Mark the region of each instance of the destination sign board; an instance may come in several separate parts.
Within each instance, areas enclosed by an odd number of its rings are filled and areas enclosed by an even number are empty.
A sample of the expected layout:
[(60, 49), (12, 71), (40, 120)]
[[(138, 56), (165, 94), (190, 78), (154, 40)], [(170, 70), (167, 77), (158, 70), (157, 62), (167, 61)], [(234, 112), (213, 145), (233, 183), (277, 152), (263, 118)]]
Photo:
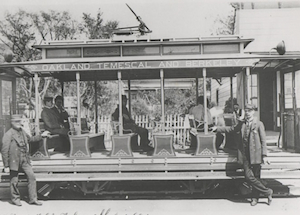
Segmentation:
[(121, 70), (144, 69), (154, 69), (185, 68), (202, 68), (225, 67), (241, 67), (254, 66), (260, 59), (214, 59), (212, 60), (187, 60), (149, 61), (124, 61), (102, 62), (74, 63), (58, 63), (44, 64), (26, 65), (26, 69), (27, 68), (34, 72), (68, 71), (80, 71), (103, 70)]

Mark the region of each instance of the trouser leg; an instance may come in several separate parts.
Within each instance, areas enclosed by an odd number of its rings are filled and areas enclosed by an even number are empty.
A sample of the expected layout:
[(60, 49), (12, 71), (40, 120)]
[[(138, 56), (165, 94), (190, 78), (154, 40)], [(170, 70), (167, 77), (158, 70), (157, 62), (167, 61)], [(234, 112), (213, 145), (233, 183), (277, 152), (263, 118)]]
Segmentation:
[[(252, 165), (251, 167), (254, 177), (260, 182), (261, 182), (260, 179), (261, 165), (257, 164), (256, 165)], [(253, 189), (252, 193), (253, 197), (258, 199), (259, 198), (259, 194), (260, 194), (258, 190), (257, 189)]]
[(149, 143), (148, 134), (148, 130), (144, 128), (140, 127), (136, 125), (132, 125), (128, 126), (128, 125), (124, 128), (126, 129), (130, 129), (133, 131), (131, 132), (137, 133), (140, 137), (140, 146), (143, 148), (147, 148)]
[(20, 201), (20, 193), (18, 187), (18, 171), (16, 171), (10, 170), (10, 188), (11, 198), (12, 202), (15, 202)]
[[(270, 193), (270, 189), (265, 186), (259, 179), (260, 175), (260, 165), (255, 165), (254, 170), (253, 172), (253, 167), (250, 165), (248, 161), (244, 161), (244, 165), (243, 163), (244, 168), (244, 172), (246, 180), (247, 180), (254, 190), (253, 189), (253, 193), (254, 197), (258, 198), (260, 193), (261, 193), (266, 196)], [(254, 173), (255, 170), (255, 175)]]
[(22, 166), (22, 170), (23, 169), (26, 176), (27, 176), (28, 184), (28, 188), (29, 202), (32, 202), (37, 200), (37, 196), (36, 179), (34, 173), (30, 164), (25, 162), (24, 162)]
[(138, 127), (137, 130), (137, 132), (141, 139), (140, 138), (140, 143), (142, 147), (148, 147), (149, 142), (148, 135), (148, 130), (144, 128), (140, 127)]

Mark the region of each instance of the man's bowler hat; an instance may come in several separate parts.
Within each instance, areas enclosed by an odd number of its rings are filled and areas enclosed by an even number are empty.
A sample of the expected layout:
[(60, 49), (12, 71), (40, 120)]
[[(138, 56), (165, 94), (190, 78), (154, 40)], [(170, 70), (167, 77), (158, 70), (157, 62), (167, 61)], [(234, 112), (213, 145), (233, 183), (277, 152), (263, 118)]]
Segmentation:
[(246, 104), (245, 107), (245, 111), (246, 109), (251, 110), (255, 110), (254, 106), (251, 104)]
[(49, 101), (53, 101), (53, 98), (51, 97), (45, 96), (44, 98), (44, 102)]
[(11, 121), (15, 121), (13, 122), (17, 121), (21, 121), (22, 119), (22, 115), (20, 114), (15, 114), (11, 115)]

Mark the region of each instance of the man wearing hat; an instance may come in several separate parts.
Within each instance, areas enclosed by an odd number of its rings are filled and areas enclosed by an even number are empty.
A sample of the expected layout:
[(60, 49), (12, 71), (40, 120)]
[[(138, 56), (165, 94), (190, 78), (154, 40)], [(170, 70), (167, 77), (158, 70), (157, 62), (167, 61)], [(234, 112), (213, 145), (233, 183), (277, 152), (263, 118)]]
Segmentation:
[(69, 141), (68, 136), (69, 129), (64, 126), (62, 121), (61, 121), (60, 117), (53, 109), (53, 98), (51, 97), (44, 97), (44, 107), (41, 113), (41, 117), (43, 121), (45, 124), (45, 129), (53, 134), (59, 134), (62, 139), (61, 144), (56, 150), (61, 151), (67, 151), (70, 149), (70, 145)]
[(261, 166), (262, 163), (269, 163), (267, 158), (266, 136), (265, 131), (264, 124), (256, 118), (254, 117), (255, 109), (253, 105), (247, 104), (245, 107), (245, 119), (240, 119), (237, 125), (230, 127), (214, 127), (212, 131), (223, 132), (235, 132), (238, 136), (238, 163), (243, 165), (244, 173), (246, 181), (252, 186), (252, 194), (251, 205), (254, 206), (258, 203), (259, 195), (262, 194), (268, 198), (268, 205), (270, 205), (272, 201), (273, 190), (265, 186), (260, 180)]
[(70, 129), (69, 123), (68, 121), (69, 115), (67, 111), (63, 108), (63, 97), (59, 95), (57, 95), (54, 99), (54, 104), (53, 108), (52, 108), (55, 113), (59, 116), (59, 121), (64, 127), (65, 128)]
[[(124, 127), (124, 129), (129, 129), (133, 131), (131, 132), (137, 133), (140, 137), (140, 145), (142, 149), (144, 152), (148, 152), (153, 150), (153, 148), (149, 146), (148, 131), (146, 128), (140, 127), (137, 125), (136, 125), (129, 112), (126, 106), (127, 104), (127, 99), (126, 95), (122, 95), (122, 112)], [(113, 120), (118, 120), (119, 118), (119, 107), (117, 107), (115, 111), (112, 115)]]
[(30, 163), (29, 146), (29, 142), (41, 141), (42, 137), (49, 135), (46, 133), (39, 135), (30, 137), (22, 128), (22, 115), (12, 115), (11, 122), (12, 127), (4, 135), (2, 141), (2, 146), (1, 150), (3, 163), (4, 167), (3, 172), (10, 173), (10, 184), (11, 200), (14, 205), (21, 206), (20, 197), (20, 193), (18, 189), (18, 174), (20, 170), (23, 170), (28, 180), (29, 204), (38, 205), (42, 205), (42, 203), (37, 200), (36, 179)]

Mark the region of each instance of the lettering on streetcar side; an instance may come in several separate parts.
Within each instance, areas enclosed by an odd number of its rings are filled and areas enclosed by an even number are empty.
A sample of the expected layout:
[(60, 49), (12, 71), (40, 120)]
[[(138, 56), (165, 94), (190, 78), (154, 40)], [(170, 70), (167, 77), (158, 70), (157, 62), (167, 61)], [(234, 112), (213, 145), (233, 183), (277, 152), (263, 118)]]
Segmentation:
[(149, 69), (172, 68), (199, 68), (222, 67), (239, 67), (252, 66), (260, 60), (258, 59), (211, 59), (207, 60), (194, 60), (160, 61), (126, 61), (102, 62), (80, 63), (70, 63), (60, 64), (56, 63), (48, 64), (42, 64), (30, 65), (24, 66), (33, 71), (68, 71), (73, 71), (96, 70), (115, 70), (138, 69)]

